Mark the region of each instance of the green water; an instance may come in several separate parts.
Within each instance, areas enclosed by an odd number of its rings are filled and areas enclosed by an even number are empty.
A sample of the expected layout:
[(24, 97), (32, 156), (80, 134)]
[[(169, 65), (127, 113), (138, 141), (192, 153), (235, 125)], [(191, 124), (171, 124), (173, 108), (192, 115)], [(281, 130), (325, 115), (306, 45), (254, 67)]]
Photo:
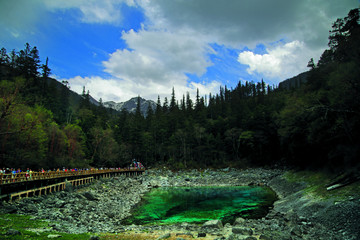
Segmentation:
[(270, 188), (255, 186), (237, 186), (235, 187), (179, 187), (159, 188), (153, 189), (145, 195), (142, 201), (132, 212), (132, 216), (123, 222), (125, 224), (135, 224), (139, 225), (150, 224), (172, 224), (185, 222), (192, 223), (202, 223), (209, 220), (220, 219), (224, 223), (233, 223), (236, 217), (251, 218), (260, 218), (266, 215), (269, 209), (273, 204), (276, 199), (276, 194)]

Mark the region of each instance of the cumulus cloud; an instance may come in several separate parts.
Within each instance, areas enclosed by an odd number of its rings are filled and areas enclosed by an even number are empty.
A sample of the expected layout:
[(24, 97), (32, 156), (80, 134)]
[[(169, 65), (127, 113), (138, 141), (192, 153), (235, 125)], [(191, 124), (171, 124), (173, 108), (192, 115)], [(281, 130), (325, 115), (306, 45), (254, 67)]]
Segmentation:
[(117, 101), (122, 101), (127, 100), (139, 94), (136, 90), (136, 86), (130, 82), (122, 81), (117, 80), (119, 79), (106, 79), (98, 76), (86, 77), (77, 76), (69, 79), (60, 79), (63, 80), (67, 80), (69, 83), (72, 90), (80, 94), (83, 90), (84, 85), (87, 91), (88, 89), (91, 95), (98, 101), (101, 97), (105, 101), (110, 101), (108, 100)]
[(294, 41), (288, 43), (279, 45), (273, 48), (267, 49), (268, 53), (264, 54), (256, 54), (251, 51), (244, 51), (240, 53), (238, 57), (238, 61), (242, 64), (248, 65), (247, 72), (251, 74), (257, 73), (270, 78), (280, 77), (284, 79), (291, 77), (297, 74), (301, 71), (306, 71), (306, 64), (312, 55), (314, 53), (305, 47), (303, 42), (298, 41)]
[(139, 84), (132, 81), (120, 80), (116, 78), (105, 79), (97, 76), (87, 77), (76, 76), (76, 77), (68, 79), (60, 79), (69, 81), (71, 89), (76, 92), (81, 93), (84, 86), (90, 91), (90, 95), (99, 100), (101, 97), (103, 101), (114, 101), (119, 102), (126, 101), (135, 96), (139, 95), (147, 99), (156, 100), (159, 95), (163, 101), (166, 96), (170, 100), (171, 92), (171, 88), (174, 87), (177, 100), (182, 99), (182, 96), (189, 92), (190, 96), (195, 99), (197, 88), (202, 96), (210, 93), (218, 92), (221, 84), (220, 82), (214, 81), (207, 83), (199, 83), (191, 82), (186, 85), (175, 82), (174, 85), (151, 82), (144, 84)]
[(203, 40), (197, 36), (187, 32), (151, 31), (142, 30), (138, 32), (132, 30), (128, 32), (123, 32), (122, 37), (126, 42), (129, 49), (118, 50), (110, 55), (109, 60), (103, 62), (105, 71), (116, 77), (129, 80), (131, 79), (139, 83), (145, 83), (151, 81), (157, 83), (172, 83), (176, 82), (186, 84), (186, 77), (185, 73), (191, 73), (200, 76), (206, 72), (206, 68), (211, 65), (207, 55), (209, 48)]

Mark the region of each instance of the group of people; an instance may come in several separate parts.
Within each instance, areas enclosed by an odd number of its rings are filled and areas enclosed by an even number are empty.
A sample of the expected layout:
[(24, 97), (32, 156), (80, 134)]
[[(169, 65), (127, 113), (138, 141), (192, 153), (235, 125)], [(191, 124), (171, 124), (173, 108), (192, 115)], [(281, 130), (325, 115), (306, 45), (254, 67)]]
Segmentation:
[[(32, 179), (32, 177), (33, 171), (30, 169), (28, 167), (26, 171), (22, 171), (19, 167), (18, 169), (12, 168), (3, 168), (1, 169), (0, 170), (0, 175), (3, 174), (11, 174), (11, 178), (15, 178), (15, 176), (16, 174), (25, 172), (25, 175), (26, 179)], [(42, 170), (44, 171), (43, 168)]]
[[(62, 172), (60, 171), (67, 172), (85, 171), (92, 170), (118, 170), (123, 169), (119, 167), (117, 168), (71, 168), (69, 169), (64, 167), (61, 169), (59, 168), (51, 170), (44, 170), (44, 167), (35, 172), (39, 172), (43, 173), (48, 172)], [(12, 168), (0, 168), (0, 175), (3, 174), (11, 174), (14, 176), (19, 173), (24, 173), (25, 171), (26, 177), (27, 179), (31, 179), (32, 173), (34, 172), (32, 169), (28, 168), (24, 171), (19, 168), (18, 169)], [(130, 169), (144, 169), (144, 167), (142, 163), (137, 161), (134, 159), (132, 163), (130, 165)]]
[(133, 161), (131, 165), (130, 164), (130, 168), (141, 169), (145, 168), (144, 167), (141, 162), (137, 161), (134, 159), (133, 160)]

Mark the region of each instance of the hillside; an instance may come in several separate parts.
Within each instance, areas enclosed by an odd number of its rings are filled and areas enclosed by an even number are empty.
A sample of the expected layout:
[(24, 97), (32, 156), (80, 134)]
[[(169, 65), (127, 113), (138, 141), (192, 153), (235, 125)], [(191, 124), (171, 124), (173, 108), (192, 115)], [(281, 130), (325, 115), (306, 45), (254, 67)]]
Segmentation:
[(288, 90), (296, 88), (298, 88), (307, 82), (307, 78), (309, 74), (309, 71), (298, 74), (298, 75), (280, 82), (279, 84), (279, 88), (282, 89)]

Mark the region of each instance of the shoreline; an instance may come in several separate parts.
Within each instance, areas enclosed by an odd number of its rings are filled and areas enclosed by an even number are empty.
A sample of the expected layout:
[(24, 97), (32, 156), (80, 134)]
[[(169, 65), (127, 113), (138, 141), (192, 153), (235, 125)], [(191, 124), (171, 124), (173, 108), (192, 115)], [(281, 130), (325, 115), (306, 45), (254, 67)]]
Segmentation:
[[(3, 203), (2, 210), (15, 213), (30, 215), (35, 219), (46, 219), (54, 230), (72, 233), (82, 233), (87, 232), (113, 234), (151, 234), (158, 233), (156, 236), (162, 233), (174, 236), (178, 233), (191, 233), (192, 237), (197, 237), (199, 233), (207, 235), (204, 239), (236, 239), (241, 236), (253, 237), (255, 239), (356, 239), (360, 236), (354, 224), (344, 225), (339, 229), (332, 227), (333, 218), (346, 208), (348, 212), (355, 212), (352, 208), (359, 204), (358, 200), (338, 202), (334, 204), (332, 199), (328, 200), (321, 200), (312, 198), (305, 191), (307, 185), (303, 182), (291, 182), (285, 178), (286, 170), (255, 168), (243, 170), (228, 169), (200, 171), (196, 170), (173, 172), (166, 170), (147, 170), (143, 175), (129, 178), (123, 177), (118, 177), (110, 179), (102, 179), (91, 185), (74, 191), (57, 193), (43, 197), (37, 197), (26, 199), (12, 204)], [(131, 208), (139, 203), (143, 194), (155, 187), (186, 186), (190, 187), (201, 186), (242, 186), (244, 185), (263, 185), (268, 186), (275, 191), (279, 198), (274, 204), (267, 216), (261, 219), (240, 219), (233, 224), (227, 224), (221, 227), (204, 227), (185, 223), (176, 225), (146, 226), (125, 226), (120, 224), (121, 220), (129, 216)], [(358, 220), (356, 215), (353, 223), (358, 224)], [(342, 226), (341, 221), (347, 220), (342, 218), (337, 223)], [(244, 229), (251, 229), (252, 233), (244, 231)], [(325, 216), (329, 215), (331, 219)]]

